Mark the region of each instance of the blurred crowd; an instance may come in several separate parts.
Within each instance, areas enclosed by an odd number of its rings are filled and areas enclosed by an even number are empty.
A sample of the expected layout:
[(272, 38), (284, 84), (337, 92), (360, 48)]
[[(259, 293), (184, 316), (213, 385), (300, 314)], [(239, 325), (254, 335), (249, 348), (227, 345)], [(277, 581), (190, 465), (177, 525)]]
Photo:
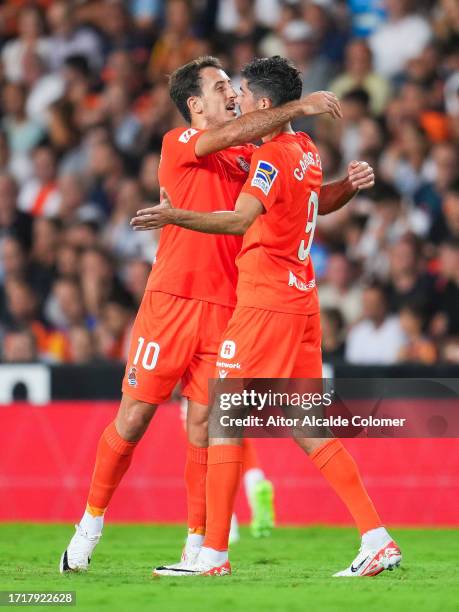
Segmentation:
[(168, 97), (167, 74), (199, 54), (210, 53), (220, 56), (237, 89), (241, 67), (255, 56), (282, 54), (292, 59), (304, 74), (304, 93), (328, 88), (341, 96), (344, 118), (338, 123), (324, 117), (299, 121), (296, 127), (312, 134), (321, 153), (326, 182), (345, 176), (349, 161), (360, 158), (372, 164), (378, 177), (375, 189), (359, 194), (347, 208), (319, 220), (313, 251), (323, 315), (323, 348), (326, 359), (345, 359), (353, 363), (371, 364), (459, 362), (459, 3), (455, 0), (148, 0), (5, 1), (0, 6), (0, 320), (1, 359), (6, 362), (35, 361), (78, 363), (125, 359), (129, 333), (157, 247), (158, 234), (131, 232), (129, 218), (145, 203), (159, 201), (157, 172), (162, 135), (183, 122)]

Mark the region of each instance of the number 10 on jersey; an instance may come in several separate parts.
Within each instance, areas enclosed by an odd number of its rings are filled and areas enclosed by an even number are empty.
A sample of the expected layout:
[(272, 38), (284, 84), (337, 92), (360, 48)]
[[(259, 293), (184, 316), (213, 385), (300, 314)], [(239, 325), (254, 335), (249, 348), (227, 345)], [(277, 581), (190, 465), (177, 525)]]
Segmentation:
[[(156, 367), (159, 355), (160, 347), (158, 343), (154, 342), (148, 342), (145, 347), (141, 364), (145, 370), (152, 370)], [(144, 348), (145, 342), (145, 337), (139, 337), (137, 350), (133, 361), (133, 365), (136, 366), (138, 363), (141, 355)]]

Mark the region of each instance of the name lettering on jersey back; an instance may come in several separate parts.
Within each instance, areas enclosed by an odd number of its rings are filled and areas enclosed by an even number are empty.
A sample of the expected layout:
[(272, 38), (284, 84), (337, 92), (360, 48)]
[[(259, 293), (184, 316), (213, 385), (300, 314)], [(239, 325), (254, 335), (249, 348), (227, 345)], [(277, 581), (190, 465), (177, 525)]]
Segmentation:
[(189, 142), (193, 135), (197, 134), (198, 130), (191, 128), (189, 128), (180, 135), (179, 140), (181, 142), (185, 144)]
[(294, 176), (296, 180), (301, 181), (304, 179), (307, 172), (310, 166), (321, 168), (321, 161), (320, 157), (318, 153), (309, 152), (304, 154), (300, 160), (299, 165), (294, 171)]

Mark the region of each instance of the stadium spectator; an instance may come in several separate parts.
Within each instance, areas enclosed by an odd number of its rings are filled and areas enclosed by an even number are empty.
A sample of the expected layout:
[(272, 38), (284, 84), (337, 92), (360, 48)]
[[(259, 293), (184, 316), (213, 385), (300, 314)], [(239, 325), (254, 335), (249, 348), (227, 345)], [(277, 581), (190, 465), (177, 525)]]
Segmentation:
[(71, 327), (68, 334), (67, 361), (74, 364), (87, 364), (95, 361), (97, 357), (95, 341), (93, 334), (86, 326), (78, 326)]
[(459, 156), (457, 147), (452, 143), (445, 142), (434, 146), (431, 152), (432, 171), (433, 177), (420, 185), (414, 196), (415, 203), (427, 211), (431, 220), (436, 220), (441, 213), (442, 201), (445, 196), (447, 191), (455, 181), (459, 179)]
[(6, 236), (0, 243), (0, 277), (3, 284), (10, 279), (19, 278), (17, 279), (25, 278), (27, 270), (27, 260), (25, 251), (21, 243), (13, 236)]
[(314, 32), (319, 55), (328, 59), (333, 65), (342, 60), (349, 36), (347, 28), (343, 26), (343, 22), (338, 8), (333, 0), (308, 0), (302, 3), (302, 17), (312, 28)]
[(413, 305), (405, 305), (400, 311), (400, 325), (406, 339), (399, 351), (398, 356), (398, 361), (406, 363), (419, 363), (427, 365), (434, 363), (436, 359), (436, 349), (434, 343), (424, 336), (423, 332), (425, 321), (425, 313), (421, 307)]
[(340, 138), (340, 146), (344, 164), (348, 163), (354, 159), (359, 158), (361, 146), (361, 130), (362, 122), (368, 117), (370, 100), (368, 93), (363, 89), (356, 89), (348, 92), (342, 97), (342, 105), (343, 119), (340, 128), (341, 137)]
[(34, 216), (46, 216), (51, 217), (57, 215), (60, 207), (61, 198), (57, 188), (56, 180), (57, 172), (55, 151), (49, 145), (39, 145), (33, 152), (33, 164), (34, 170), (33, 175), (23, 186), (20, 191), (18, 198), (18, 206), (20, 210)]
[(95, 331), (99, 354), (106, 359), (112, 360), (125, 361), (127, 358), (129, 347), (130, 332), (134, 318), (133, 302), (130, 296), (126, 293), (122, 293), (117, 296), (110, 297), (103, 307), (103, 311), (101, 315), (100, 322)]
[(386, 292), (390, 311), (395, 313), (400, 311), (404, 306), (415, 303), (427, 310), (431, 315), (432, 302), (434, 287), (434, 278), (425, 271), (425, 264), (420, 242), (411, 234), (403, 237), (389, 249), (389, 265), (388, 284)]
[(154, 202), (159, 202), (160, 194), (160, 186), (158, 176), (160, 157), (159, 153), (154, 151), (146, 154), (142, 161), (139, 178), (142, 191), (142, 195), (145, 201)]
[(321, 312), (322, 338), (322, 349), (324, 362), (330, 361), (341, 360), (344, 358), (345, 350), (345, 322), (340, 310), (336, 308), (322, 308)]
[(2, 49), (1, 56), (6, 79), (12, 83), (18, 83), (24, 81), (24, 62), (26, 54), (32, 52), (36, 53), (45, 64), (49, 61), (51, 53), (51, 45), (49, 40), (44, 35), (44, 24), (43, 15), (38, 6), (30, 5), (26, 5), (20, 11), (18, 17), (18, 36), (7, 42)]
[(62, 242), (60, 245), (56, 254), (56, 277), (61, 278), (75, 279), (78, 277), (79, 261), (79, 253), (77, 249), (69, 244)]
[(162, 34), (153, 47), (149, 64), (149, 73), (152, 80), (158, 80), (171, 73), (178, 67), (196, 57), (205, 53), (206, 49), (206, 44), (195, 37), (192, 32), (192, 15), (190, 4), (184, 0), (168, 0), (166, 7), (165, 27)]
[(319, 287), (319, 295), (320, 303), (322, 308), (334, 308), (339, 311), (343, 318), (346, 325), (351, 325), (361, 318), (362, 290), (355, 282), (351, 264), (343, 253), (334, 253), (328, 258), (325, 276)]
[(102, 64), (101, 40), (93, 31), (86, 27), (78, 27), (75, 20), (75, 10), (71, 3), (63, 1), (51, 2), (47, 14), (47, 20), (51, 33), (49, 41), (52, 52), (49, 59), (53, 70), (59, 69), (70, 56), (81, 55), (86, 57), (91, 66), (95, 69), (99, 68)]
[(386, 295), (383, 286), (373, 283), (364, 290), (362, 299), (363, 313), (363, 319), (350, 330), (346, 341), (345, 358), (351, 363), (364, 365), (379, 364), (391, 364), (396, 362), (400, 350), (405, 339), (398, 317), (389, 315)]
[(130, 294), (133, 298), (136, 306), (140, 305), (145, 289), (150, 271), (150, 266), (147, 262), (136, 259), (128, 263), (124, 271), (125, 285)]
[(82, 292), (78, 281), (68, 277), (63, 277), (56, 280), (52, 287), (52, 291), (47, 301), (45, 308), (46, 319), (53, 325), (53, 327), (62, 331), (67, 331), (74, 326), (84, 326), (90, 324), (86, 316), (83, 305)]
[(459, 239), (459, 182), (454, 182), (447, 190), (443, 199), (441, 213), (437, 218), (431, 229), (429, 237), (432, 243), (436, 245), (449, 240)]
[(10, 175), (0, 173), (0, 243), (4, 236), (10, 234), (16, 237), (22, 244), (25, 248), (30, 248), (32, 231), (32, 218), (27, 214), (22, 212), (16, 207), (17, 189), (16, 183)]
[(2, 99), (4, 111), (4, 115), (1, 122), (2, 129), (6, 136), (11, 157), (12, 168), (19, 179), (24, 179), (30, 171), (30, 162), (28, 157), (32, 150), (37, 146), (44, 135), (43, 127), (38, 123), (28, 118), (25, 110), (26, 90), (24, 86), (17, 83), (7, 82), (2, 89)]
[(436, 284), (436, 289), (434, 295), (434, 300), (436, 307), (436, 314), (431, 324), (431, 330), (434, 336), (443, 340), (449, 336), (459, 336), (459, 242), (457, 239), (441, 244), (439, 250), (439, 273)]
[(139, 182), (134, 179), (125, 178), (121, 183), (118, 192), (115, 196), (114, 208), (110, 217), (104, 228), (103, 239), (107, 247), (118, 257), (127, 259), (135, 257), (153, 261), (156, 251), (159, 232), (146, 233), (140, 232), (134, 234), (130, 225), (130, 221), (137, 211), (142, 208), (144, 203)]
[(83, 300), (86, 310), (95, 324), (102, 313), (103, 307), (109, 296), (113, 294), (120, 287), (115, 275), (115, 267), (111, 257), (108, 253), (101, 248), (95, 246), (83, 252), (80, 258), (80, 276), (83, 295)]
[[(39, 359), (78, 362), (122, 356), (120, 341), (130, 326), (118, 302), (130, 294), (135, 308), (140, 302), (158, 242), (158, 234), (132, 232), (128, 223), (134, 209), (159, 202), (158, 166), (162, 135), (183, 122), (170, 100), (166, 76), (179, 64), (204, 51), (220, 55), (237, 89), (240, 83), (240, 69), (255, 55), (287, 54), (298, 64), (305, 78), (305, 90), (334, 88), (343, 99), (344, 121), (332, 124), (322, 117), (299, 121), (295, 127), (311, 132), (318, 144), (326, 183), (342, 176), (351, 159), (364, 159), (376, 169), (376, 189), (358, 195), (349, 206), (331, 215), (320, 217), (312, 250), (322, 302), (329, 354), (339, 356), (347, 336), (351, 341), (368, 298), (359, 298), (364, 284), (372, 277), (381, 281), (389, 311), (396, 322), (402, 308), (414, 303), (422, 309), (422, 341), (435, 342), (437, 360), (457, 361), (458, 320), (457, 240), (459, 236), (458, 158), (459, 154), (459, 12), (454, 1), (416, 3), (406, 0), (332, 2), (328, 0), (222, 0), (218, 2), (141, 0), (126, 3), (115, 0), (74, 3), (44, 0), (30, 4), (23, 1), (0, 7), (2, 34), (0, 53), (0, 329), (34, 329)], [(366, 321), (378, 336), (389, 326), (367, 315)], [(415, 316), (404, 312), (404, 323), (413, 329)], [(343, 331), (336, 310), (345, 316)]]
[(303, 77), (303, 93), (325, 89), (329, 82), (333, 74), (333, 68), (330, 62), (326, 58), (319, 55), (318, 43), (314, 30), (307, 22), (300, 20), (295, 20), (286, 24), (282, 32), (282, 38), (285, 48), (285, 55), (294, 62), (297, 67), (301, 72)]
[(388, 14), (388, 21), (375, 31), (370, 38), (370, 46), (374, 54), (376, 71), (386, 77), (393, 77), (402, 71), (406, 62), (419, 54), (431, 38), (431, 28), (426, 20), (418, 14), (414, 13), (414, 2), (410, 0), (386, 0), (385, 4)]
[(34, 336), (29, 330), (25, 329), (23, 330), (11, 331), (6, 334), (3, 339), (3, 343), (2, 358), (5, 363), (30, 363), (36, 361), (38, 357), (36, 346), (36, 341)]
[(372, 55), (370, 49), (365, 41), (359, 39), (350, 42), (346, 48), (345, 63), (345, 71), (339, 76), (331, 82), (330, 87), (340, 98), (351, 91), (357, 89), (364, 89), (368, 95), (372, 112), (376, 115), (382, 114), (384, 110), (390, 94), (390, 86), (387, 80), (374, 71), (372, 65)]
[(23, 66), (24, 77), (21, 82), (27, 86), (28, 92), (26, 103), (26, 112), (29, 119), (45, 128), (49, 127), (50, 118), (48, 114), (48, 110), (50, 106), (62, 98), (65, 92), (65, 82), (60, 73), (47, 73), (47, 67), (43, 59), (37, 52), (29, 51), (24, 55)]

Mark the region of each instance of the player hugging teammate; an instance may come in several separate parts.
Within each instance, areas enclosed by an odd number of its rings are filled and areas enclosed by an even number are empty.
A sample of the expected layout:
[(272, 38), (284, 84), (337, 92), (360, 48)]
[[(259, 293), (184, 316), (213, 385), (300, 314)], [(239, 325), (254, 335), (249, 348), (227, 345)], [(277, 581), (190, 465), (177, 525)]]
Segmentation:
[[(155, 569), (156, 574), (181, 576), (229, 574), (228, 539), (234, 500), (241, 476), (242, 452), (241, 439), (207, 440), (207, 381), (215, 376), (216, 358), (231, 341), (231, 352), (225, 352), (226, 377), (281, 377), (320, 378), (322, 373), (319, 306), (310, 252), (317, 216), (341, 208), (359, 189), (373, 186), (373, 172), (365, 162), (353, 162), (345, 179), (323, 186), (319, 153), (308, 135), (292, 131), (290, 121), (304, 114), (330, 113), (335, 118), (342, 116), (336, 96), (324, 91), (301, 98), (302, 82), (298, 71), (282, 57), (254, 61), (244, 69), (241, 93), (238, 98), (217, 59), (203, 57), (179, 69), (171, 78), (171, 97), (191, 127), (174, 129), (164, 137), (159, 177), (164, 196), (162, 205), (139, 212), (131, 224), (140, 231), (163, 226), (158, 253), (133, 330), (121, 404), (115, 422), (109, 425), (100, 438), (86, 511), (61, 561), (61, 571), (85, 569), (101, 534), (104, 514), (112, 495), (131, 462), (133, 452), (160, 403), (168, 399), (175, 384), (182, 379), (185, 396), (189, 398), (186, 478), (189, 535), (179, 564)], [(362, 535), (362, 548), (351, 566), (337, 575), (354, 576), (373, 575), (400, 564), (401, 554), (384, 527), (363, 485), (356, 464), (338, 439), (296, 439), (349, 509)], [(247, 143), (260, 138), (265, 142), (259, 149)], [(236, 97), (243, 116), (236, 119)], [(242, 368), (230, 368), (234, 358)], [(270, 353), (273, 345), (277, 347), (275, 359)]]

